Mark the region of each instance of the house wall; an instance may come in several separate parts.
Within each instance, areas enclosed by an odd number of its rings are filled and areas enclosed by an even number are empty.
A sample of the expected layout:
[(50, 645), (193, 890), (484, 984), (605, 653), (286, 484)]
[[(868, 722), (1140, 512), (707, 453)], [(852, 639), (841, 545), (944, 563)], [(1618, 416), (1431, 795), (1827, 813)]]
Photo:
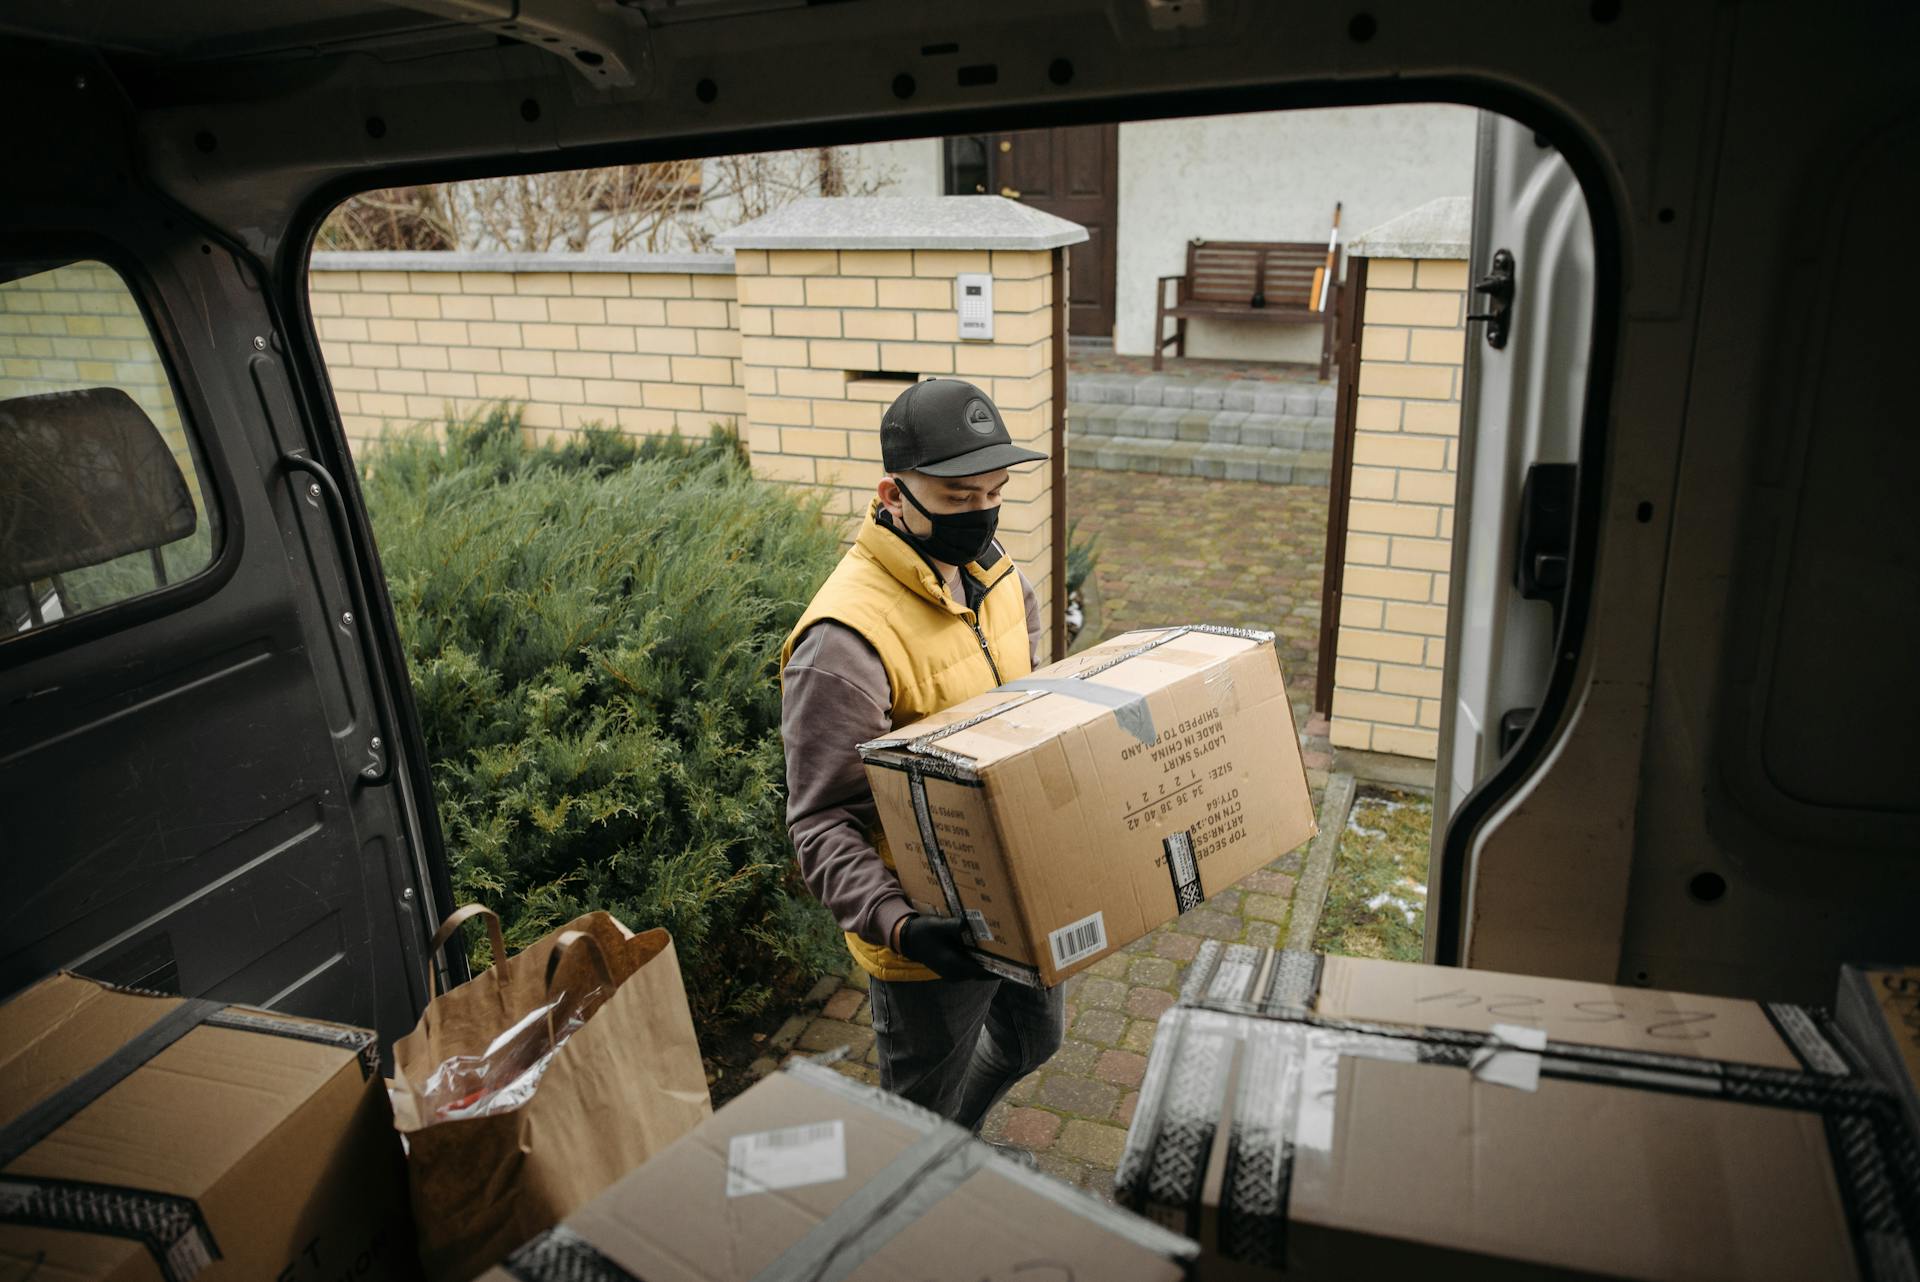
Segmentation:
[(944, 195), (943, 139), (932, 137), (851, 146), (842, 149), (849, 153), (863, 173), (876, 180), (884, 178), (885, 182), (873, 194), (882, 196), (925, 197)]
[[(1477, 111), (1463, 106), (1422, 104), (1262, 113), (1122, 124), (1120, 134), (1115, 346), (1120, 353), (1142, 355), (1152, 352), (1155, 278), (1182, 272), (1189, 239), (1326, 241), (1335, 201), (1343, 202), (1343, 240), (1433, 198), (1471, 192)], [(1319, 327), (1241, 321), (1190, 321), (1188, 356), (1317, 362), (1322, 338)]]
[(199, 510), (205, 509), (199, 477), (167, 373), (138, 304), (117, 272), (104, 263), (84, 260), (0, 285), (0, 399), (105, 386), (119, 388), (144, 410), (167, 443)]
[[(829, 511), (845, 518), (848, 539), (868, 507), (882, 472), (879, 425), (886, 406), (919, 379), (939, 376), (965, 378), (993, 398), (1015, 443), (1048, 451), (1052, 411), (1052, 257), (1049, 251), (763, 250), (737, 250), (747, 442), (756, 474), (821, 492)], [(1015, 470), (1004, 492), (998, 536), (1044, 601), (1051, 599), (1051, 473), (1046, 466)], [(955, 274), (978, 271), (994, 276), (994, 337), (988, 341), (959, 341), (954, 308)]]
[[(936, 196), (943, 194), (943, 139), (932, 137), (839, 147), (852, 193), (891, 197)], [(702, 161), (703, 182), (709, 192), (695, 227), (704, 240), (693, 237), (696, 248), (747, 221), (737, 198), (723, 193), (726, 183), (718, 157)], [(767, 153), (768, 160), (795, 189), (817, 195), (817, 156), (811, 148), (798, 151)], [(686, 249), (688, 244), (676, 243), (662, 248)]]
[(628, 256), (604, 261), (581, 255), (315, 254), (310, 302), (346, 433), (356, 451), (377, 441), (394, 426), (473, 413), (501, 400), (525, 403), (523, 422), (537, 442), (593, 422), (637, 433), (679, 432), (704, 437), (714, 423), (736, 422), (745, 409), (739, 366), (740, 336), (731, 254)]
[[(309, 297), (344, 427), (356, 453), (413, 424), (476, 414), (501, 401), (520, 403), (530, 439), (543, 444), (593, 422), (631, 432), (705, 435), (716, 422), (738, 426), (758, 475), (822, 492), (828, 512), (844, 521), (849, 538), (880, 477), (879, 421), (886, 406), (914, 379), (944, 375), (968, 379), (993, 397), (1015, 442), (1046, 450), (1051, 424), (1053, 258), (1049, 251), (741, 250), (737, 254), (636, 256), (417, 254), (316, 254)], [(1052, 591), (1049, 468), (1017, 471), (1005, 492), (1000, 536), (1044, 601)], [(995, 333), (991, 341), (958, 341), (954, 303), (955, 274), (983, 270), (995, 276)]]
[[(146, 414), (171, 454), (196, 513), (192, 531), (161, 548), (168, 580), (174, 582), (203, 570), (213, 558), (219, 522), (218, 508), (212, 509), (168, 373), (140, 307), (118, 272), (103, 262), (82, 260), (0, 284), (0, 400), (100, 388), (119, 388)], [(62, 614), (72, 602), (80, 609), (91, 609), (156, 586), (147, 553), (136, 551), (59, 576)], [(0, 467), (0, 493), (16, 478)]]
[(119, 388), (142, 407), (168, 441), (187, 475), (193, 471), (170, 383), (138, 304), (116, 271), (102, 262), (81, 261), (0, 285), (0, 398), (109, 386)]
[(1440, 714), (1463, 376), (1467, 263), (1462, 259), (1372, 259), (1369, 263), (1364, 311), (1330, 737), (1335, 746), (1435, 759)]

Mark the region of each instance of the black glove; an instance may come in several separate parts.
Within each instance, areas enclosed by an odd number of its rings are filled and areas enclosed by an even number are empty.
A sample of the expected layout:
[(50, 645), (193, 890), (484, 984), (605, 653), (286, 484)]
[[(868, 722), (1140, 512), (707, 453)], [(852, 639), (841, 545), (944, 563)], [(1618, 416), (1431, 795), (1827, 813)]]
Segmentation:
[(900, 954), (931, 969), (944, 980), (975, 980), (992, 978), (974, 959), (968, 949), (969, 938), (964, 920), (915, 914), (904, 918), (898, 932)]

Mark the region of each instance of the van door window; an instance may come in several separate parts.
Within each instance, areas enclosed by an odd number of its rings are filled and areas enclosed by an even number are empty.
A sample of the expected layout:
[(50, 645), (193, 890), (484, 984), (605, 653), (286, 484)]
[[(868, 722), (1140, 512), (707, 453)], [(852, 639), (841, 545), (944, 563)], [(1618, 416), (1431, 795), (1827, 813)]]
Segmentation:
[(120, 274), (102, 261), (0, 263), (0, 646), (12, 637), (182, 581), (209, 567), (218, 546), (218, 521), (201, 459), (142, 311)]

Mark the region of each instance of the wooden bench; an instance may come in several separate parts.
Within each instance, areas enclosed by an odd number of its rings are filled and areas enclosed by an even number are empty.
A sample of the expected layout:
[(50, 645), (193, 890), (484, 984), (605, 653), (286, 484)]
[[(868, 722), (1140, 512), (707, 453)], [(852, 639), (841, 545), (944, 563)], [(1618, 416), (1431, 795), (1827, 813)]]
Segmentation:
[[(1159, 277), (1153, 367), (1161, 370), (1166, 346), (1177, 343), (1176, 355), (1184, 357), (1187, 323), (1190, 318), (1243, 319), (1319, 324), (1323, 334), (1319, 378), (1328, 378), (1334, 343), (1334, 300), (1338, 290), (1338, 256), (1335, 261), (1335, 280), (1327, 292), (1328, 305), (1324, 311), (1315, 309), (1312, 292), (1315, 273), (1326, 264), (1327, 246), (1322, 242), (1235, 242), (1194, 239), (1188, 243), (1185, 274)], [(1168, 336), (1164, 322), (1170, 317), (1176, 320), (1176, 331)], [(1177, 283), (1173, 301), (1168, 302), (1167, 282)]]

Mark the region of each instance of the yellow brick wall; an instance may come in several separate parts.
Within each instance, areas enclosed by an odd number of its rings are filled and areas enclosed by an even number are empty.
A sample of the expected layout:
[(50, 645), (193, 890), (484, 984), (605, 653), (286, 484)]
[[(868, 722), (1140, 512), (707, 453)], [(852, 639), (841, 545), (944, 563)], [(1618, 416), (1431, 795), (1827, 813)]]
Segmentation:
[(1431, 759), (1437, 755), (1465, 338), (1466, 264), (1463, 260), (1372, 259), (1369, 264), (1364, 312), (1331, 728), (1333, 745)]
[[(881, 472), (879, 425), (884, 408), (914, 379), (948, 375), (974, 383), (995, 400), (1016, 443), (1049, 451), (1052, 410), (1052, 271), (1049, 251), (789, 250), (736, 250), (742, 373), (748, 442), (756, 473), (824, 492), (829, 511), (852, 520), (865, 514)], [(1042, 463), (1015, 473), (1007, 488), (1000, 523), (1001, 539), (1045, 602), (1052, 594), (1050, 521), (1052, 496), (1049, 467)], [(994, 338), (990, 341), (957, 339), (953, 278), (960, 272), (991, 272), (994, 278)]]
[(100, 262), (83, 261), (0, 284), (0, 399), (105, 386), (120, 388), (145, 410), (168, 443), (200, 513), (206, 512), (199, 480), (170, 382), (144, 317), (125, 283), (113, 269)]
[(679, 271), (623, 272), (346, 271), (312, 271), (310, 301), (346, 435), (358, 451), (396, 427), (472, 413), (500, 400), (525, 403), (523, 422), (537, 444), (594, 422), (643, 435), (675, 431), (703, 438), (715, 423), (738, 425), (744, 410), (740, 373), (740, 341), (733, 275)]

